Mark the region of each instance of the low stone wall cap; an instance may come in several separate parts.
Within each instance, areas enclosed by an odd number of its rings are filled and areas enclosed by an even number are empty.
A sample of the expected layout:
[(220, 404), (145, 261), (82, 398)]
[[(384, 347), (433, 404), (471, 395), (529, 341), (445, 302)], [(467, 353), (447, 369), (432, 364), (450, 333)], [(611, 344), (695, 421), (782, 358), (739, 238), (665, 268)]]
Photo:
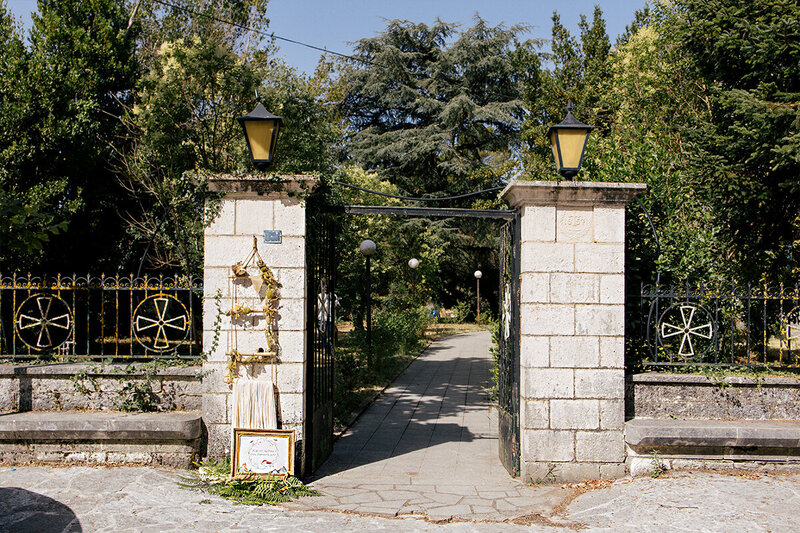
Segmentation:
[(626, 204), (638, 194), (645, 193), (647, 186), (643, 183), (561, 181), (538, 181), (512, 180), (501, 193), (500, 197), (507, 200), (513, 207), (533, 205), (587, 205), (608, 204), (613, 205)]
[[(122, 363), (116, 363), (105, 365), (97, 363), (55, 363), (51, 364), (22, 365), (6, 364), (0, 365), (0, 377), (7, 378), (7, 377), (16, 378), (22, 376), (41, 378), (67, 379), (78, 374), (90, 376), (102, 376), (112, 378), (125, 378), (142, 376), (149, 371), (146, 367), (139, 369), (137, 363), (126, 364)], [(199, 361), (194, 366), (167, 367), (158, 369), (155, 375), (167, 378), (179, 378), (183, 380), (189, 379), (199, 381), (201, 377), (202, 368)]]
[(38, 411), (9, 413), (0, 415), (0, 441), (54, 441), (87, 440), (99, 441), (114, 440), (158, 441), (188, 441), (201, 437), (201, 412), (168, 412), (150, 413)]
[(625, 422), (625, 439), (630, 447), (743, 447), (796, 449), (800, 447), (800, 420), (696, 420), (646, 419), (636, 418)]

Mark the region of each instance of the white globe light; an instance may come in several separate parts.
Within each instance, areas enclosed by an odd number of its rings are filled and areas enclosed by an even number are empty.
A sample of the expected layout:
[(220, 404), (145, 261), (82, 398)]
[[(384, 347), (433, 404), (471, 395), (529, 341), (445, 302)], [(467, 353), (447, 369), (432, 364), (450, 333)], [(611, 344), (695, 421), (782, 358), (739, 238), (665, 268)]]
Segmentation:
[(482, 276), (482, 272), (480, 270), (476, 270), (474, 274), (474, 275), (476, 279), (480, 279)]
[(411, 269), (415, 269), (418, 268), (419, 265), (419, 261), (415, 258), (413, 258), (408, 261), (408, 265)]
[(360, 251), (365, 257), (369, 257), (375, 254), (376, 250), (376, 245), (374, 241), (367, 239), (362, 241), (360, 245)]

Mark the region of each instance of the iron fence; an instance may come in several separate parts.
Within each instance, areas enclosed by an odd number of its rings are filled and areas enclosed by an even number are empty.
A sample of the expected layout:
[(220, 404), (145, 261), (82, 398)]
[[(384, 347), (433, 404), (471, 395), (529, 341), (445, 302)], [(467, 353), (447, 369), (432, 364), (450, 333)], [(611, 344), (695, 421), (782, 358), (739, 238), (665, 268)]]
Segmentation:
[(721, 284), (705, 285), (642, 285), (638, 294), (629, 299), (628, 342), (629, 362), (646, 366), (731, 366), (800, 369), (800, 286), (789, 288), (782, 286)]
[(199, 358), (202, 354), (202, 279), (182, 277), (84, 276), (13, 276), (7, 277), (0, 276), (0, 357), (23, 360), (62, 360), (70, 358), (107, 359)]

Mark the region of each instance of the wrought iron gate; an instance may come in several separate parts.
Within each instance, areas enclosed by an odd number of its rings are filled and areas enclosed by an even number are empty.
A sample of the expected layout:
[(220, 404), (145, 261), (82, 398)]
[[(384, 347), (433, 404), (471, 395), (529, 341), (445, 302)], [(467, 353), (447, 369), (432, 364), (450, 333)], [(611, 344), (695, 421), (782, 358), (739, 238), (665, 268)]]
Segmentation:
[(305, 474), (309, 475), (321, 465), (331, 452), (333, 444), (333, 413), (335, 326), (335, 283), (336, 219), (333, 212), (325, 206), (323, 192), (319, 192), (307, 200), (307, 238), (306, 242), (307, 282), (307, 341), (309, 357), (306, 366), (305, 431)]
[(504, 225), (502, 233), (500, 263), (500, 276), (501, 314), (500, 329), (498, 337), (499, 349), (498, 357), (499, 453), (502, 464), (512, 476), (517, 477), (520, 471), (519, 376), (520, 347), (519, 334), (519, 282), (520, 278), (519, 251), (519, 215)]

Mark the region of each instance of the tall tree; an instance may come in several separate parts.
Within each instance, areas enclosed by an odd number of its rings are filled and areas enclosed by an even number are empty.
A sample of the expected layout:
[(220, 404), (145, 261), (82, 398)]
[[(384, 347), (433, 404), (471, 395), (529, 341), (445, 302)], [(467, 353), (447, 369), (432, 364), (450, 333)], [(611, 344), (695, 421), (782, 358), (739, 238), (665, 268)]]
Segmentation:
[(447, 40), (456, 34), (456, 26), (439, 21), (431, 26), (397, 20), (391, 21), (382, 35), (357, 42), (355, 54), (358, 59), (342, 70), (345, 91), (342, 108), (348, 123), (347, 149), (352, 160), (368, 169), (379, 171), (404, 191), (413, 195), (443, 195), (465, 192), (496, 183), (504, 177), (499, 174), (478, 172), (488, 167), (492, 153), (505, 152), (517, 145), (523, 113), (520, 74), (513, 61), (517, 48), (528, 46), (515, 40), (523, 27), (489, 26), (483, 19), (476, 18), (475, 25), (459, 34), (455, 42), (448, 46)]
[(130, 262), (137, 263), (147, 249), (146, 269), (179, 269), (186, 273), (199, 274), (202, 268), (203, 227), (214, 214), (205, 176), (209, 173), (249, 171), (250, 167), (243, 137), (236, 119), (254, 108), (257, 93), (267, 108), (285, 119), (273, 172), (313, 172), (331, 168), (330, 146), (337, 136), (336, 116), (324, 106), (327, 70), (323, 67), (317, 77), (305, 78), (273, 57), (273, 45), (257, 32), (266, 28), (265, 1), (211, 2), (189, 0), (176, 4), (179, 8), (159, 9), (144, 16), (140, 51), (146, 70), (138, 82), (133, 105), (123, 117), (132, 147), (119, 155), (119, 179), (137, 204), (124, 214), (130, 238), (137, 244), (130, 247)]
[(702, 193), (713, 209), (714, 221), (727, 254), (723, 258), (728, 275), (743, 280), (756, 280), (765, 274), (774, 281), (797, 281), (798, 256), (795, 250), (800, 246), (800, 115), (800, 5), (794, 0), (758, 0), (751, 2), (728, 0), (680, 0), (675, 3), (675, 16), (669, 28), (677, 43), (694, 64), (698, 75), (707, 86), (709, 113), (691, 132), (693, 166), (702, 180)]
[(33, 16), (29, 51), (22, 51), (16, 37), (10, 37), (4, 22), (4, 69), (9, 68), (15, 77), (4, 80), (6, 94), (3, 120), (16, 123), (4, 133), (15, 137), (1, 140), (5, 166), (2, 179), (9, 184), (8, 190), (26, 207), (53, 214), (52, 219), (60, 228), (67, 221), (70, 229), (52, 238), (42, 256), (12, 266), (39, 270), (94, 270), (117, 249), (121, 235), (116, 219), (120, 195), (109, 166), (112, 143), (116, 142), (122, 105), (130, 93), (136, 71), (132, 42), (124, 37), (128, 17), (124, 3), (112, 0), (39, 0), (39, 12)]
[(22, 41), (21, 32), (4, 5), (0, 4), (0, 196), (0, 242), (4, 243), (0, 249), (0, 271), (7, 272), (20, 267), (27, 268), (36, 261), (49, 238), (61, 228), (53, 212), (53, 199), (63, 192), (63, 184), (53, 183), (36, 183), (25, 179), (33, 150), (31, 133), (35, 125), (32, 109), (32, 93), (27, 82), (29, 54)]
[(528, 111), (522, 134), (525, 145), (523, 151), (524, 175), (533, 179), (556, 178), (549, 142), (546, 138), (546, 131), (551, 125), (559, 123), (564, 118), (566, 104), (571, 101), (577, 106), (575, 113), (581, 121), (594, 125), (600, 125), (600, 117), (608, 112), (599, 108), (599, 87), (608, 76), (608, 57), (610, 46), (601, 9), (596, 6), (591, 23), (582, 15), (579, 23), (580, 39), (576, 39), (562, 23), (559, 13), (554, 12), (552, 18), (552, 38), (550, 42), (550, 51), (541, 52), (542, 65), (550, 66), (538, 77), (539, 89), (526, 91), (525, 105)]

